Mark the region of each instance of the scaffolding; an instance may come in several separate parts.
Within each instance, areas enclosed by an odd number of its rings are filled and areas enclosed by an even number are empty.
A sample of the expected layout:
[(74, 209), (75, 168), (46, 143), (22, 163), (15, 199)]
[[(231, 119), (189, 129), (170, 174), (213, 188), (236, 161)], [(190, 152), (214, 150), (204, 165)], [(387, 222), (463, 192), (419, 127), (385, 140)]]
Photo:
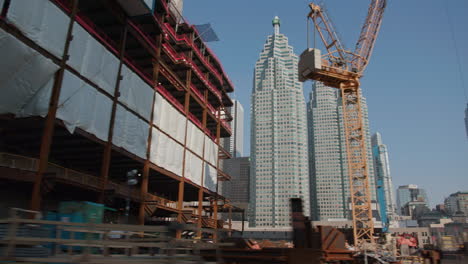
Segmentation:
[[(229, 180), (230, 176), (220, 169), (220, 158), (231, 158), (220, 142), (220, 138), (229, 137), (232, 133), (229, 124), (231, 117), (227, 110), (233, 104), (228, 94), (234, 89), (217, 58), (201, 39), (196, 29), (172, 12), (168, 0), (108, 1), (80, 0), (39, 0), (31, 2), (12, 0), (4, 3), (0, 0), (0, 50), (2, 58), (0, 73), (2, 96), (0, 100), (0, 144), (2, 176), (12, 185), (33, 190), (29, 197), (32, 210), (42, 210), (45, 202), (55, 199), (72, 199), (91, 200), (117, 207), (121, 206), (124, 198), (130, 197), (140, 224), (151, 224), (174, 215), (178, 222), (195, 221), (199, 227), (223, 228), (224, 224), (218, 225), (210, 223), (218, 220), (217, 210), (226, 200), (217, 193), (218, 181)], [(143, 176), (135, 187), (122, 184), (126, 172), (135, 169)], [(197, 206), (189, 220), (184, 213), (186, 202), (195, 202)], [(210, 214), (206, 214), (203, 203), (211, 200)], [(68, 191), (67, 195), (60, 195), (62, 190)]]

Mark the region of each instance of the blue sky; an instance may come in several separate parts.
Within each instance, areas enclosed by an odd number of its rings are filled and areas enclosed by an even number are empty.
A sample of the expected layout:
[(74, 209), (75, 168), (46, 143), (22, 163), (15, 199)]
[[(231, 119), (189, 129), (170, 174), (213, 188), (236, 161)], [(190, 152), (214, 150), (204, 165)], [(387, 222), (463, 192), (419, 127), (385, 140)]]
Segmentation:
[[(370, 63), (361, 84), (368, 103), (371, 132), (379, 131), (389, 148), (391, 167), (395, 189), (398, 185), (417, 184), (427, 190), (432, 205), (442, 202), (444, 197), (459, 190), (468, 190), (468, 142), (464, 126), (464, 110), (466, 105), (446, 9), (452, 22), (459, 53), (464, 81), (468, 86), (468, 0), (389, 0), (380, 34)], [(267, 36), (272, 33), (271, 19), (277, 14), (282, 22), (280, 31), (286, 35), (296, 54), (300, 54), (306, 47), (306, 17), (309, 1), (299, 0), (239, 0), (235, 1), (217, 0), (184, 0), (184, 14), (190, 23), (199, 24), (210, 22), (220, 38), (219, 42), (210, 43), (210, 47), (218, 56), (236, 88), (236, 92), (231, 95), (243, 104), (245, 111), (245, 150), (248, 155), (250, 147), (250, 97), (252, 88), (253, 68)], [(335, 0), (324, 0), (343, 43), (349, 48), (354, 47), (367, 11), (370, 1), (358, 0), (351, 1)], [(304, 83), (304, 92), (308, 95), (312, 83)]]

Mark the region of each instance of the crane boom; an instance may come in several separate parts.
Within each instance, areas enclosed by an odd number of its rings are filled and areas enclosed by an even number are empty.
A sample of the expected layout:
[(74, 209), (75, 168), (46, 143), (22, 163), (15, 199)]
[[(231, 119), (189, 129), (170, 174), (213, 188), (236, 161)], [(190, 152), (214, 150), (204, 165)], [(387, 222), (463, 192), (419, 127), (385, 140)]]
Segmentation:
[(326, 49), (327, 53), (322, 56), (319, 50), (309, 48), (301, 54), (299, 65), (299, 78), (301, 82), (309, 79), (323, 82), (325, 85), (340, 89), (342, 101), (346, 148), (346, 154), (348, 169), (351, 206), (353, 224), (354, 240), (356, 246), (361, 246), (366, 243), (374, 243), (374, 222), (373, 224), (371, 193), (369, 182), (366, 145), (366, 136), (362, 116), (360, 82), (363, 72), (368, 64), (380, 27), (386, 5), (386, 0), (371, 0), (369, 10), (354, 52), (345, 50), (325, 12), (320, 6), (312, 3), (308, 4), (311, 10), (307, 16), (314, 22), (315, 29), (319, 34)]
[(362, 28), (360, 36), (357, 42), (352, 63), (361, 73), (365, 70), (371, 56), (374, 46), (376, 40), (378, 35), (383, 17), (383, 14), (386, 7), (386, 0), (372, 0), (372, 1), (369, 7), (367, 16), (364, 24)]

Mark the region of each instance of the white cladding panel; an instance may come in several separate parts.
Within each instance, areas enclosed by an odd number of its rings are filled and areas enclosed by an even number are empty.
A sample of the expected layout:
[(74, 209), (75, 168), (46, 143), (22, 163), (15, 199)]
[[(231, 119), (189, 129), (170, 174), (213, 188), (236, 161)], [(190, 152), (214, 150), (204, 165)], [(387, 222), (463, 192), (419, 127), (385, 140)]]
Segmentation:
[(189, 120), (187, 128), (187, 147), (199, 155), (199, 156), (203, 156), (203, 152), (204, 140), (205, 139), (203, 131), (191, 122)]
[(113, 144), (117, 146), (121, 147), (130, 152), (140, 157), (141, 158), (146, 159), (147, 146), (149, 129), (149, 124), (132, 113), (128, 111), (122, 106), (118, 105), (117, 107), (115, 120), (114, 125)]
[(54, 80), (54, 75), (58, 68), (58, 66), (48, 59), (27, 46), (0, 28), (0, 89), (3, 93), (0, 97), (0, 114), (10, 113), (19, 116), (34, 116), (36, 115), (45, 116), (48, 110), (51, 90)]
[(201, 186), (202, 184), (201, 180), (202, 176), (202, 172), (203, 162), (200, 158), (193, 154), (189, 151), (186, 151), (185, 158), (185, 178), (188, 179), (194, 183)]
[(153, 102), (154, 90), (144, 81), (135, 73), (131, 70), (125, 65), (122, 65), (122, 79), (119, 86), (120, 95), (119, 100), (124, 104), (144, 117), (148, 121), (150, 121), (151, 115), (151, 106)]
[(116, 56), (112, 53), (98, 41), (93, 37), (82, 27), (79, 24), (75, 23), (73, 33), (74, 37), (70, 45), (69, 55), (70, 55), (69, 65), (76, 69), (79, 73), (83, 75), (110, 94), (114, 95), (118, 72), (119, 62)]
[(108, 135), (112, 103), (110, 99), (85, 82), (80, 79), (72, 73), (65, 71), (59, 101), (57, 113), (57, 118), (63, 120), (68, 130), (72, 133), (76, 127), (80, 128), (94, 135), (98, 138), (104, 141), (108, 141)]
[(213, 166), (217, 166), (218, 150), (218, 146), (210, 137), (206, 136), (205, 137), (205, 152), (204, 159), (208, 162), (212, 164)]
[(64, 46), (70, 20), (70, 18), (52, 3), (47, 0), (11, 0), (7, 15), (8, 21), (16, 26), (29, 38), (56, 56), (60, 58), (63, 56)]
[(204, 182), (203, 186), (210, 190), (214, 192), (216, 192), (217, 180), (217, 169), (205, 162), (204, 165)]
[(170, 138), (163, 133), (153, 127), (152, 132), (152, 139), (151, 146), (150, 161), (159, 166), (165, 169), (174, 173), (179, 176), (182, 176), (183, 152), (183, 147), (175, 141)]
[(185, 139), (185, 134), (186, 118), (174, 107), (165, 99), (157, 92), (155, 101), (154, 112), (154, 116), (153, 121), (155, 125), (165, 132), (170, 135), (174, 138), (179, 142), (183, 144)]

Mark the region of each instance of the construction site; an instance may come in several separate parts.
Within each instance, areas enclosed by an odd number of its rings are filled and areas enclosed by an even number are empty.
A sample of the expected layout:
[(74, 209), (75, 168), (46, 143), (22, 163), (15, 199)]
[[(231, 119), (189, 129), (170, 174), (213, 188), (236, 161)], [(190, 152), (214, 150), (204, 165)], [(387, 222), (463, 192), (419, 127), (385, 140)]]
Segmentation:
[(234, 87), (220, 61), (204, 41), (201, 33), (182, 16), (178, 0), (0, 0), (0, 181), (0, 261), (7, 263), (195, 263), (395, 263), (440, 263), (440, 251), (426, 249), (412, 255), (403, 253), (394, 239), (374, 231), (360, 104), (360, 79), (370, 59), (387, 4), (387, 0), (372, 0), (355, 52), (344, 48), (327, 16), (319, 5), (310, 4), (303, 14), (311, 25), (310, 32), (327, 50), (308, 47), (299, 58), (299, 81), (315, 80), (340, 90), (344, 110), (353, 228), (345, 230), (324, 226), (312, 226), (309, 216), (304, 216), (301, 199), (290, 200), (292, 242), (259, 247), (257, 241), (235, 237), (233, 233), (242, 234), (244, 227), (234, 230), (231, 219), (235, 213), (245, 220), (247, 212), (220, 194), (221, 183), (232, 179), (222, 168), (222, 162), (232, 156), (221, 143), (232, 135), (230, 107), (234, 106), (231, 97)]

